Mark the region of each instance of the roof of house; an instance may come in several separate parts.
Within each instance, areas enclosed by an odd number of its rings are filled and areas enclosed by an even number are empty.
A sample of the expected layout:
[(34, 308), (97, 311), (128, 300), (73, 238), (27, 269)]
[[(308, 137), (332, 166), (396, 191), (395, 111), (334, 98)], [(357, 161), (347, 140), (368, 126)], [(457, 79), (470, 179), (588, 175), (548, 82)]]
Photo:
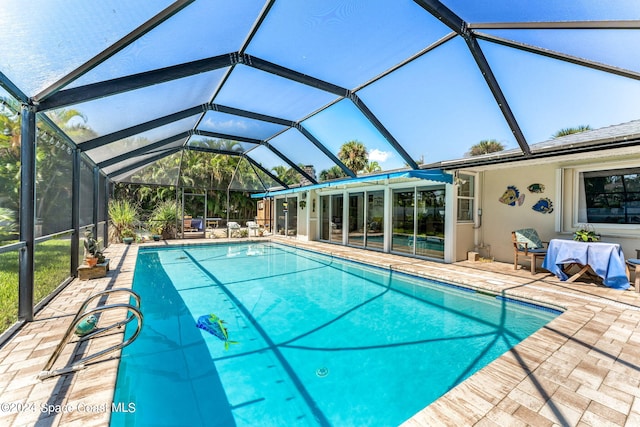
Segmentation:
[(628, 122), (575, 133), (550, 139), (530, 145), (531, 157), (524, 158), (520, 149), (510, 149), (482, 155), (449, 160), (430, 165), (430, 167), (458, 168), (465, 166), (502, 163), (568, 154), (599, 151), (640, 144), (640, 120), (634, 120)]

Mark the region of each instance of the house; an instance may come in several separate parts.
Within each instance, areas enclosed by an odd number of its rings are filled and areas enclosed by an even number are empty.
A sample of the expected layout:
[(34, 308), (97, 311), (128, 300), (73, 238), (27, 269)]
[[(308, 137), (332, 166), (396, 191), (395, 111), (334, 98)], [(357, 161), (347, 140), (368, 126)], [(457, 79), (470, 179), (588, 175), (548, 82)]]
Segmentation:
[(285, 234), (304, 240), (316, 240), (386, 252), (452, 262), (466, 259), (468, 251), (477, 251), (482, 256), (509, 263), (513, 259), (510, 232), (517, 228), (536, 227), (544, 241), (554, 238), (571, 238), (573, 231), (581, 224), (590, 223), (605, 241), (621, 244), (624, 251), (629, 254), (640, 247), (640, 152), (635, 145), (640, 141), (640, 119), (630, 122), (561, 137), (531, 145), (531, 155), (525, 157), (520, 150), (507, 150), (480, 156), (440, 162), (416, 171), (399, 171), (361, 176), (355, 179), (330, 181), (315, 185), (272, 191), (255, 196), (273, 200), (276, 233)]

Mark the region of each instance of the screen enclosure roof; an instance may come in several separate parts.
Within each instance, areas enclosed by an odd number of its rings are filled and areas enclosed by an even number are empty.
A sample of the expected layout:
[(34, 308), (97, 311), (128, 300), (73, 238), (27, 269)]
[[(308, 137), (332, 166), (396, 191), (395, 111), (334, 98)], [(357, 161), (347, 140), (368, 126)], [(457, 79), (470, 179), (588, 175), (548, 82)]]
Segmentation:
[[(36, 0), (26, 6), (22, 0), (5, 0), (0, 15), (0, 96), (35, 108), (41, 118), (59, 130), (113, 181), (174, 185), (198, 161), (222, 165), (235, 174), (241, 169), (255, 174), (253, 179), (229, 177), (238, 189), (260, 191), (274, 186), (315, 185), (332, 170), (349, 179), (364, 173), (437, 167), (443, 161), (468, 157), (470, 148), (481, 141), (496, 141), (524, 158), (537, 155), (531, 145), (547, 140), (558, 130), (585, 125), (595, 129), (640, 119), (640, 2), (633, 0), (550, 2), (523, 0), (464, 1), (460, 0), (239, 0), (153, 0), (145, 1), (105, 0), (100, 2)], [(339, 157), (340, 147), (349, 140), (363, 143), (368, 153), (368, 170), (352, 172)], [(202, 179), (198, 186), (208, 187), (213, 184)]]

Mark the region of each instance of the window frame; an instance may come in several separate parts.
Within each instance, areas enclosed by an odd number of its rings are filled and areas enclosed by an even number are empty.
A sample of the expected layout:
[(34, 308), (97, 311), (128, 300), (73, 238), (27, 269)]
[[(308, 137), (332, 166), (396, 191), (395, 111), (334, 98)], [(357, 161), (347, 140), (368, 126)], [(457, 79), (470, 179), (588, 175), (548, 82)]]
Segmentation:
[[(586, 192), (584, 192), (584, 185), (582, 177), (583, 173), (588, 172), (610, 171), (614, 172), (618, 170), (638, 168), (638, 161), (621, 161), (619, 162), (605, 163), (597, 165), (581, 166), (573, 167), (573, 178), (571, 200), (573, 208), (573, 212), (571, 216), (571, 227), (576, 228), (583, 224), (587, 223), (586, 204)], [(604, 232), (615, 233), (624, 232), (627, 236), (631, 235), (635, 236), (640, 234), (640, 228), (638, 223), (614, 223), (592, 222), (599, 232)]]
[[(476, 217), (476, 212), (475, 212), (477, 204), (476, 199), (476, 194), (478, 193), (477, 184), (478, 176), (474, 173), (460, 171), (456, 176), (456, 180), (459, 179), (463, 180), (465, 176), (474, 180), (470, 185), (470, 196), (463, 196), (459, 194), (462, 186), (456, 183), (456, 214), (455, 212), (456, 219), (456, 223), (462, 224), (475, 223)], [(470, 204), (468, 211), (470, 214), (470, 218), (466, 219), (461, 219), (460, 216), (461, 209), (460, 208), (460, 200), (468, 200)]]

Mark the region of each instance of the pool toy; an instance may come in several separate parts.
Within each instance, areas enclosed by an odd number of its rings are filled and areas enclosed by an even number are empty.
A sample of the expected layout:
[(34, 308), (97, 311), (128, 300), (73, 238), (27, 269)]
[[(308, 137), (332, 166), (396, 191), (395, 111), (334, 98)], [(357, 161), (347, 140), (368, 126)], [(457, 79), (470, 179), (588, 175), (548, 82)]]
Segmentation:
[(220, 340), (225, 342), (225, 350), (228, 350), (230, 344), (237, 344), (238, 342), (229, 340), (227, 328), (223, 325), (225, 322), (213, 313), (208, 315), (203, 315), (198, 318), (196, 326), (201, 329), (206, 331), (217, 337)]

